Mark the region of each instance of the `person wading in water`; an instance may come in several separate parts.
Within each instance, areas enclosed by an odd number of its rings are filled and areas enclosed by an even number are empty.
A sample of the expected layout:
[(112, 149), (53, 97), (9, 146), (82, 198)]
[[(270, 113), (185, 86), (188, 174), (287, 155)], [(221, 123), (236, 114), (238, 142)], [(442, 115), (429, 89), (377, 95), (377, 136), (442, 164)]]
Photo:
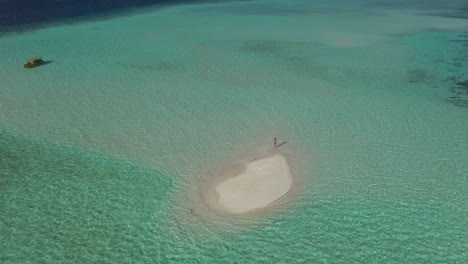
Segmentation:
[(274, 137), (274, 147), (276, 150), (277, 146), (277, 137)]

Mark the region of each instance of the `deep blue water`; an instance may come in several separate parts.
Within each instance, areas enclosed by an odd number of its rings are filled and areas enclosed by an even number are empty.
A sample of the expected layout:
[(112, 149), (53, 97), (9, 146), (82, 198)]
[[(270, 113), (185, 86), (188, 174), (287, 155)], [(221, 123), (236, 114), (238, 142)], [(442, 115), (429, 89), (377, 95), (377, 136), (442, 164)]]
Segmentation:
[[(219, 3), (241, 1), (256, 1), (254, 0), (0, 0), (0, 33), (15, 32), (39, 28), (52, 23), (60, 22), (64, 23), (93, 18), (100, 18), (118, 15), (123, 15), (137, 8), (153, 6), (160, 6), (185, 3), (197, 4), (209, 2), (210, 3)], [(355, 2), (367, 2), (368, 6), (376, 5), (387, 8), (404, 7), (408, 8), (426, 6), (427, 10), (429, 14), (434, 15), (457, 18), (468, 18), (468, 5), (466, 0), (414, 0), (410, 1), (398, 0), (352, 0)], [(263, 10), (251, 10), (248, 12), (266, 12)], [(339, 2), (343, 0), (329, 0), (328, 2)], [(282, 10), (279, 12), (288, 12), (288, 10)]]
[(61, 21), (68, 22), (75, 20), (86, 19), (84, 18), (123, 14), (129, 11), (133, 8), (139, 8), (147, 6), (162, 6), (170, 4), (174, 4), (190, 2), (194, 3), (217, 2), (226, 2), (226, 0), (0, 0), (0, 33), (15, 31), (22, 31), (42, 27), (53, 22)]
[(170, 0), (90, 0), (4, 0), (0, 0), (0, 25), (4, 26), (15, 25), (40, 23), (64, 18), (85, 16), (107, 12), (118, 9), (153, 4), (159, 4), (170, 1)]

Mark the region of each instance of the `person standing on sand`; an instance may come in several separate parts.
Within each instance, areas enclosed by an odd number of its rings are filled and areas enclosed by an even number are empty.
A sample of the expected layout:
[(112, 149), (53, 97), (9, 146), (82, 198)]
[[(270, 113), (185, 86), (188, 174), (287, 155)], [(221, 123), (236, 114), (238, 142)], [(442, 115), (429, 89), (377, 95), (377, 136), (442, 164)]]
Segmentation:
[(277, 146), (277, 137), (274, 137), (274, 147), (276, 150)]

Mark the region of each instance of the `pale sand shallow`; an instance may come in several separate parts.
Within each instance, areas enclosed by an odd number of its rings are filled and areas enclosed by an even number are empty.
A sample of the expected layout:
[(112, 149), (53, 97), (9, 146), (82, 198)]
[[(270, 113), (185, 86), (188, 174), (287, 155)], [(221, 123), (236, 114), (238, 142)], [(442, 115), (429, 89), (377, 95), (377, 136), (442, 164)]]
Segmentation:
[(291, 189), (293, 180), (289, 167), (285, 158), (279, 154), (272, 155), (274, 156), (253, 161), (247, 164), (245, 171), (237, 176), (231, 177), (221, 182), (215, 189), (218, 196), (217, 203), (217, 207), (222, 210), (231, 213), (237, 214), (244, 213), (257, 209), (264, 208), (282, 197)]

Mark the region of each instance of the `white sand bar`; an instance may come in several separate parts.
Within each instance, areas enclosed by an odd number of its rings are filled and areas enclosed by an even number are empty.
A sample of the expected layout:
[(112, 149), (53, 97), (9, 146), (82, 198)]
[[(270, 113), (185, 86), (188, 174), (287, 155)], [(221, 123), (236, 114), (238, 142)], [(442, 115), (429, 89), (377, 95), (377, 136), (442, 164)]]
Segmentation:
[(244, 213), (256, 209), (262, 208), (267, 206), (285, 195), (292, 188), (292, 177), (286, 160), (280, 153), (273, 156), (248, 163), (245, 171), (239, 175), (228, 179), (220, 183), (216, 188), (218, 195), (218, 207), (230, 213)]

